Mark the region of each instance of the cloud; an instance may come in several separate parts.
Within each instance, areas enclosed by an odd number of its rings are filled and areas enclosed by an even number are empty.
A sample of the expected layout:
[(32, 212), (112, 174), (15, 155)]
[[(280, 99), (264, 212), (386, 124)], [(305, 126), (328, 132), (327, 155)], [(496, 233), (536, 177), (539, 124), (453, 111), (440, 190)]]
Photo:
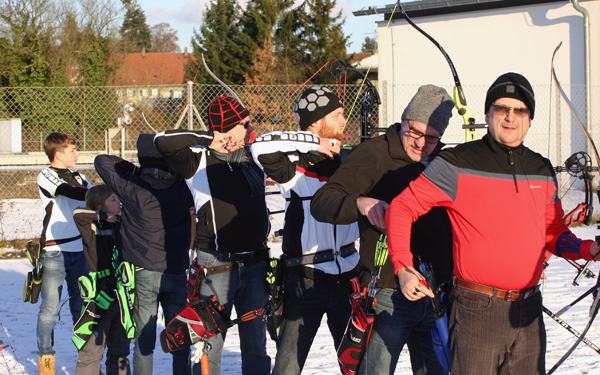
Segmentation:
[(162, 22), (166, 22), (170, 23), (172, 27), (177, 28), (181, 23), (190, 24), (198, 27), (202, 21), (202, 17), (209, 0), (202, 0), (198, 1), (188, 1), (182, 6), (171, 10), (161, 6), (152, 6), (144, 10), (149, 24), (153, 25)]

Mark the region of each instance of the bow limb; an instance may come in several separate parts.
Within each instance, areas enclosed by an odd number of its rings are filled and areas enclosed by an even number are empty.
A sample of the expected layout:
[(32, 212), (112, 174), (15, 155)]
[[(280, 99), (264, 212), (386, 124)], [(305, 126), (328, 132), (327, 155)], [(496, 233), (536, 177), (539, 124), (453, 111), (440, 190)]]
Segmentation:
[(463, 119), (465, 132), (465, 142), (477, 140), (477, 136), (475, 128), (475, 121), (467, 105), (467, 102), (455, 67), (450, 57), (441, 45), (430, 35), (414, 23), (407, 14), (401, 4), (400, 0), (397, 0), (397, 4), (400, 8), (401, 13), (408, 23), (433, 43), (438, 48), (445, 58), (449, 66), (454, 79), (455, 87), (453, 91), (453, 96), (456, 109)]
[(553, 79), (559, 91), (561, 96), (565, 101), (574, 117), (581, 128), (583, 130), (584, 134), (590, 143), (598, 166), (600, 167), (600, 156), (598, 152), (597, 148), (590, 134), (577, 114), (574, 109), (573, 105), (564, 91), (558, 80), (554, 67), (554, 59), (557, 52), (562, 44), (562, 40), (555, 49), (552, 58), (552, 64), (551, 66)]
[(245, 107), (245, 106), (241, 100), (232, 89), (228, 86), (222, 81), (211, 71), (206, 62), (203, 54), (202, 53), (201, 58), (204, 66), (206, 70), (212, 78), (216, 80), (219, 84), (229, 92), (241, 105)]
[[(571, 102), (562, 88), (558, 80), (554, 67), (554, 60), (556, 53), (563, 43), (561, 41), (554, 51), (552, 58), (551, 70), (553, 79), (562, 97), (565, 101), (573, 115), (582, 129), (586, 137), (590, 143), (598, 166), (600, 167), (600, 157), (595, 144), (590, 134), (577, 115)], [(551, 368), (547, 374), (549, 375), (555, 372), (558, 368), (573, 352), (579, 344), (583, 341), (593, 322), (597, 314), (600, 307), (600, 294), (596, 294), (594, 301), (590, 310), (590, 318), (585, 328), (577, 340), (556, 364)], [(597, 280), (596, 285), (600, 285), (600, 276)], [(600, 201), (600, 190), (597, 194)], [(590, 206), (592, 203), (590, 200)]]

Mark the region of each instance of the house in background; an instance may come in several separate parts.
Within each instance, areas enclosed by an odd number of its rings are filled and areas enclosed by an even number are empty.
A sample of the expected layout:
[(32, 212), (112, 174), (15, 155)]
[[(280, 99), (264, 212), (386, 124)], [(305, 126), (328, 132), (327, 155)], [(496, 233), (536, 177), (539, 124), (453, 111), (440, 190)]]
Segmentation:
[(116, 54), (113, 61), (120, 65), (115, 72), (111, 85), (114, 86), (144, 86), (167, 85), (177, 85), (186, 83), (185, 74), (185, 66), (190, 59), (194, 59), (193, 54), (188, 53), (187, 47), (183, 53), (163, 52), (145, 52), (122, 54)]
[[(528, 78), (533, 85), (536, 97), (535, 118), (526, 141), (528, 146), (550, 158), (555, 165), (561, 164), (572, 152), (586, 150), (586, 140), (567, 107), (560, 98), (551, 78), (551, 58), (558, 44), (563, 43), (554, 60), (554, 67), (561, 82), (582, 120), (586, 122), (586, 68), (590, 78), (589, 125), (595, 138), (600, 140), (600, 48), (590, 48), (588, 66), (585, 62), (584, 33), (584, 17), (569, 0), (452, 0), (442, 1), (426, 0), (405, 3), (404, 8), (413, 21), (437, 41), (452, 59), (465, 92), (468, 105), (477, 123), (484, 123), (484, 104), (487, 88), (500, 75), (507, 72), (518, 72)], [(369, 7), (353, 12), (355, 16), (375, 15), (378, 28), (378, 87), (384, 104), (380, 108), (380, 126), (386, 126), (400, 120), (401, 112), (421, 84), (437, 84), (452, 92), (454, 81), (449, 66), (439, 49), (406, 21), (394, 3), (381, 8)], [(596, 47), (600, 39), (600, 0), (573, 1), (589, 13), (589, 44)], [(455, 113), (444, 137), (445, 142), (463, 143), (462, 118)], [(482, 129), (477, 131), (480, 138), (487, 131)]]
[(378, 54), (371, 52), (363, 52), (350, 55), (350, 63), (352, 67), (360, 71), (365, 74), (367, 74), (367, 78), (375, 85), (377, 85), (378, 77)]

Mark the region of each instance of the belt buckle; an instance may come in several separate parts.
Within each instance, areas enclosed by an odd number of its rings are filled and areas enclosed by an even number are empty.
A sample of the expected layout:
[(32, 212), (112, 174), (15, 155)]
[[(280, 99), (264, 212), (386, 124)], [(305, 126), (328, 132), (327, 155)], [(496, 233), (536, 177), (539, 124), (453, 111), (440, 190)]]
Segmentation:
[(514, 301), (517, 299), (511, 299), (511, 297), (513, 294), (518, 297), (518, 291), (508, 290), (507, 289), (506, 295), (505, 293), (504, 299), (508, 301)]

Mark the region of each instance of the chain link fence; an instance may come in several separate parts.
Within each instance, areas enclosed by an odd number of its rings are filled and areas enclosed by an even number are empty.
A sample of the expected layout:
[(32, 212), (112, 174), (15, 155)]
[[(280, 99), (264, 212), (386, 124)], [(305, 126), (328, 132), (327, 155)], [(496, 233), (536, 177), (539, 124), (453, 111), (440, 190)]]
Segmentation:
[[(208, 122), (206, 107), (218, 96), (231, 96), (221, 85), (182, 85), (117, 87), (4, 88), (0, 89), (0, 241), (37, 238), (41, 232), (43, 215), (36, 182), (38, 172), (49, 163), (43, 151), (43, 141), (48, 133), (56, 131), (68, 133), (75, 137), (81, 155), (77, 168), (95, 184), (102, 183), (93, 167), (94, 156), (103, 153), (115, 154), (137, 162), (135, 146), (138, 135), (142, 133), (155, 133), (174, 128), (203, 130)], [(555, 166), (561, 164), (572, 152), (586, 150), (586, 139), (567, 108), (550, 85), (535, 86), (536, 100), (535, 118), (525, 144), (550, 159)], [(250, 111), (257, 136), (276, 130), (296, 130), (297, 125), (293, 110), (296, 100), (302, 89), (299, 85), (282, 85), (278, 86), (231, 86)], [(376, 126), (385, 127), (400, 120), (403, 109), (419, 88), (415, 85), (392, 85), (382, 80), (378, 85), (382, 104), (372, 118)], [(360, 142), (360, 85), (356, 84), (341, 88), (335, 85), (327, 86), (341, 97), (345, 105), (347, 143), (354, 146)], [(478, 123), (484, 123), (483, 108), (487, 86), (464, 86), (469, 106)], [(442, 140), (450, 145), (464, 142), (461, 117), (455, 113)], [(576, 105), (578, 113), (584, 114), (585, 87), (568, 85), (565, 89)], [(274, 196), (267, 201), (274, 212), (283, 209), (282, 200)], [(272, 228), (278, 231), (283, 225), (283, 214), (272, 216)], [(487, 130), (481, 128), (477, 133), (481, 138)], [(598, 135), (597, 127), (592, 123), (593, 135)], [(451, 93), (453, 87), (444, 87)], [(592, 117), (599, 118), (600, 112)]]

